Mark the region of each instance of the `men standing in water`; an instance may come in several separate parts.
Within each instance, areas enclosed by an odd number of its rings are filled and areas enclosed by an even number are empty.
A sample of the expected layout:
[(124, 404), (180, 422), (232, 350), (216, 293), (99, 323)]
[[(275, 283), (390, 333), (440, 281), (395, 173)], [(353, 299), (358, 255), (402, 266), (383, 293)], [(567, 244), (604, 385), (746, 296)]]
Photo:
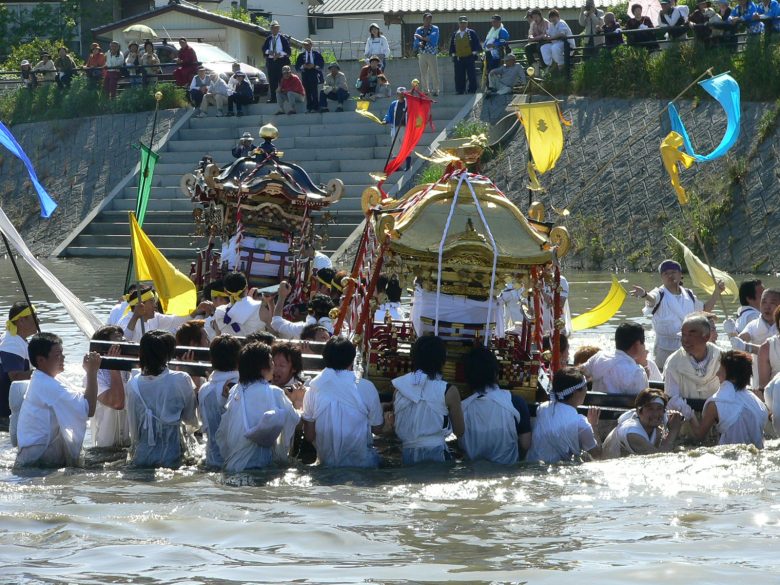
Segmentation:
[(645, 299), (645, 306), (642, 312), (648, 317), (652, 317), (653, 327), (656, 337), (654, 349), (655, 362), (662, 369), (668, 357), (681, 347), (679, 334), (684, 318), (695, 311), (711, 311), (725, 286), (720, 281), (706, 304), (699, 301), (691, 290), (681, 286), (682, 278), (682, 268), (678, 262), (669, 259), (663, 261), (659, 267), (662, 285), (648, 292), (640, 286), (633, 286), (631, 293), (635, 297)]
[(58, 467), (77, 464), (87, 426), (87, 419), (95, 414), (98, 387), (97, 374), (102, 357), (94, 351), (86, 354), (83, 361), (87, 382), (83, 393), (73, 389), (56, 377), (64, 371), (65, 358), (60, 337), (50, 333), (38, 333), (32, 337), (28, 347), (30, 362), (35, 368), (30, 381), (27, 393), (21, 407), (18, 424), (18, 444), (19, 450), (15, 465), (39, 465), (49, 467)]
[(600, 351), (581, 366), (582, 371), (593, 381), (592, 390), (612, 394), (631, 394), (636, 395), (648, 387), (648, 379), (645, 369), (647, 365), (647, 351), (645, 347), (645, 333), (643, 327), (636, 323), (620, 323), (615, 332), (615, 352)]
[(138, 290), (133, 291), (128, 298), (128, 307), (132, 312), (124, 316), (118, 324), (123, 330), (127, 341), (139, 341), (145, 332), (155, 330), (162, 330), (174, 333), (185, 322), (200, 311), (208, 312), (211, 304), (210, 302), (203, 302), (188, 316), (169, 315), (157, 312), (158, 298), (153, 288), (149, 286), (145, 286)]
[(731, 319), (724, 320), (724, 329), (727, 334), (731, 335), (741, 333), (750, 322), (756, 319), (760, 316), (760, 303), (764, 288), (761, 280), (750, 280), (740, 283), (739, 290), (739, 294), (740, 306), (737, 312), (737, 317), (736, 322)]
[(11, 414), (9, 402), (9, 392), (12, 381), (30, 380), (31, 373), (28, 352), (27, 338), (35, 333), (37, 329), (33, 307), (24, 302), (17, 302), (11, 307), (6, 325), (6, 331), (0, 343), (0, 418), (7, 418)]
[(215, 310), (212, 326), (219, 334), (228, 334), (238, 336), (246, 336), (254, 332), (266, 330), (266, 325), (259, 315), (262, 307), (262, 302), (246, 296), (248, 284), (245, 276), (240, 272), (232, 272), (224, 277), (224, 290), (230, 300), (229, 304), (220, 306)]

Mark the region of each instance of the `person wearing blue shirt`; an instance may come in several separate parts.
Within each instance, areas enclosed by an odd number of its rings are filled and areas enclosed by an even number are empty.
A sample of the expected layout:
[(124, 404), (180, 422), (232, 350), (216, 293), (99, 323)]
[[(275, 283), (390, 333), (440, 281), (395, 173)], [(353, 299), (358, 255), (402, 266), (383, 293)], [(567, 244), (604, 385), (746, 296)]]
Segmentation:
[(428, 12), (423, 15), (423, 25), (417, 28), (414, 35), (413, 50), (417, 54), (420, 67), (420, 73), (421, 87), (425, 88), (425, 92), (437, 96), (440, 90), (440, 85), (436, 58), (439, 51), (439, 28), (432, 24), (432, 14)]
[(780, 3), (776, 0), (765, 0), (762, 2), (757, 4), (757, 14), (753, 16), (754, 21), (759, 19), (767, 21), (771, 19), (771, 23), (766, 21), (765, 26), (765, 32), (780, 32)]
[(757, 35), (762, 33), (764, 29), (764, 24), (759, 20), (754, 20), (754, 15), (758, 16), (759, 14), (756, 4), (749, 0), (738, 0), (738, 5), (732, 9), (729, 21), (734, 24), (743, 23), (746, 25), (749, 35)]
[(486, 36), (484, 46), (488, 73), (502, 65), (502, 60), (506, 50), (508, 47), (509, 33), (503, 26), (500, 15), (494, 15), (491, 19), (491, 26)]
[[(405, 97), (407, 90), (405, 87), (397, 87), (397, 98), (390, 105), (388, 111), (383, 120), (383, 123), (391, 126), (391, 139), (394, 139), (397, 133), (406, 126), (407, 116)], [(411, 156), (408, 156), (405, 162), (404, 172), (408, 171), (411, 166)]]

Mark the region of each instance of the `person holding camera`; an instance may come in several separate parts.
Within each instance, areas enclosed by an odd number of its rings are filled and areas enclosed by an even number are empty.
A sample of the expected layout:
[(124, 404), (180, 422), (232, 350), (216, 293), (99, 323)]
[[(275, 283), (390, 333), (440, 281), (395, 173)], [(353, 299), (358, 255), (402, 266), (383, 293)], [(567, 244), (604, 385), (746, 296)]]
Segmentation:
[(605, 38), (602, 34), (604, 22), (604, 12), (595, 6), (595, 0), (586, 0), (586, 4), (579, 17), (579, 23), (583, 28), (584, 43), (585, 49), (583, 54), (586, 59), (596, 55), (605, 42)]
[(438, 96), (440, 89), (440, 85), (436, 58), (439, 51), (439, 29), (436, 25), (432, 25), (432, 14), (428, 12), (423, 15), (423, 25), (417, 28), (414, 35), (413, 50), (417, 54), (420, 67), (420, 75), (421, 87), (425, 88), (425, 92), (434, 96)]

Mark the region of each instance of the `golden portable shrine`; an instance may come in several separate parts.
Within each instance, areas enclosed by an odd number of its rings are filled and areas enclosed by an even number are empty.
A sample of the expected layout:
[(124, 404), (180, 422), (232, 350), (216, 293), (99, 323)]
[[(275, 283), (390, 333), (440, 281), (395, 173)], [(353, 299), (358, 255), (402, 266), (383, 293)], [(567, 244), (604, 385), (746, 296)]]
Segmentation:
[[(193, 213), (198, 235), (209, 235), (209, 245), (198, 252), (197, 260), (192, 263), (191, 276), (199, 289), (233, 269), (244, 273), (251, 287), (263, 287), (276, 284), (286, 279), (297, 284), (292, 299), (307, 297), (316, 236), (314, 228), (313, 214), (340, 200), (343, 190), (343, 181), (333, 178), (325, 185), (316, 185), (302, 167), (292, 163), (282, 162), (283, 153), (277, 150), (272, 141), (278, 137), (278, 130), (268, 123), (260, 129), (260, 137), (265, 141), (247, 156), (241, 157), (221, 168), (208, 157), (204, 157), (197, 169), (182, 178), (181, 189), (196, 205)], [(215, 241), (218, 236), (223, 244), (216, 250)]]
[[(389, 389), (389, 381), (411, 369), (410, 348), (417, 336), (432, 333), (442, 336), (448, 343), (448, 359), (444, 374), (449, 381), (463, 381), (459, 358), (475, 343), (485, 343), (495, 351), (501, 365), (500, 385), (534, 402), (541, 360), (550, 361), (554, 370), (559, 360), (559, 331), (561, 324), (560, 270), (558, 260), (570, 249), (567, 229), (544, 222), (539, 203), (532, 208), (536, 219), (529, 220), (489, 178), (469, 172), (465, 165), (478, 161), (483, 146), (470, 139), (446, 140), (442, 147), (450, 161), (442, 176), (434, 183), (418, 185), (398, 199), (383, 198), (378, 188), (368, 187), (362, 196), (366, 221), (342, 301), (335, 330), (346, 324), (360, 350), (365, 375), (380, 388)], [(412, 312), (410, 321), (374, 321), (376, 284), (380, 273), (397, 275), (404, 287), (412, 290)], [(543, 356), (543, 292), (553, 291), (551, 353)], [(508, 290), (518, 292), (517, 306), (533, 307), (517, 320), (507, 318), (505, 297)]]

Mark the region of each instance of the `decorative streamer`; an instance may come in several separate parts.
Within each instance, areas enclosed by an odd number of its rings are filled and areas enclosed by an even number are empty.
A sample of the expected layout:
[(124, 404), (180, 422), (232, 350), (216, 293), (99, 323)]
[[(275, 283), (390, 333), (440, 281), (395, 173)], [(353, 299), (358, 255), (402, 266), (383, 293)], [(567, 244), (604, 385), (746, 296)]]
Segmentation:
[(13, 153), (15, 156), (21, 160), (27, 169), (31, 182), (37, 193), (41, 207), (41, 217), (48, 219), (57, 207), (57, 203), (51, 198), (45, 189), (41, 184), (38, 178), (31, 161), (8, 128), (0, 121), (0, 143)]

